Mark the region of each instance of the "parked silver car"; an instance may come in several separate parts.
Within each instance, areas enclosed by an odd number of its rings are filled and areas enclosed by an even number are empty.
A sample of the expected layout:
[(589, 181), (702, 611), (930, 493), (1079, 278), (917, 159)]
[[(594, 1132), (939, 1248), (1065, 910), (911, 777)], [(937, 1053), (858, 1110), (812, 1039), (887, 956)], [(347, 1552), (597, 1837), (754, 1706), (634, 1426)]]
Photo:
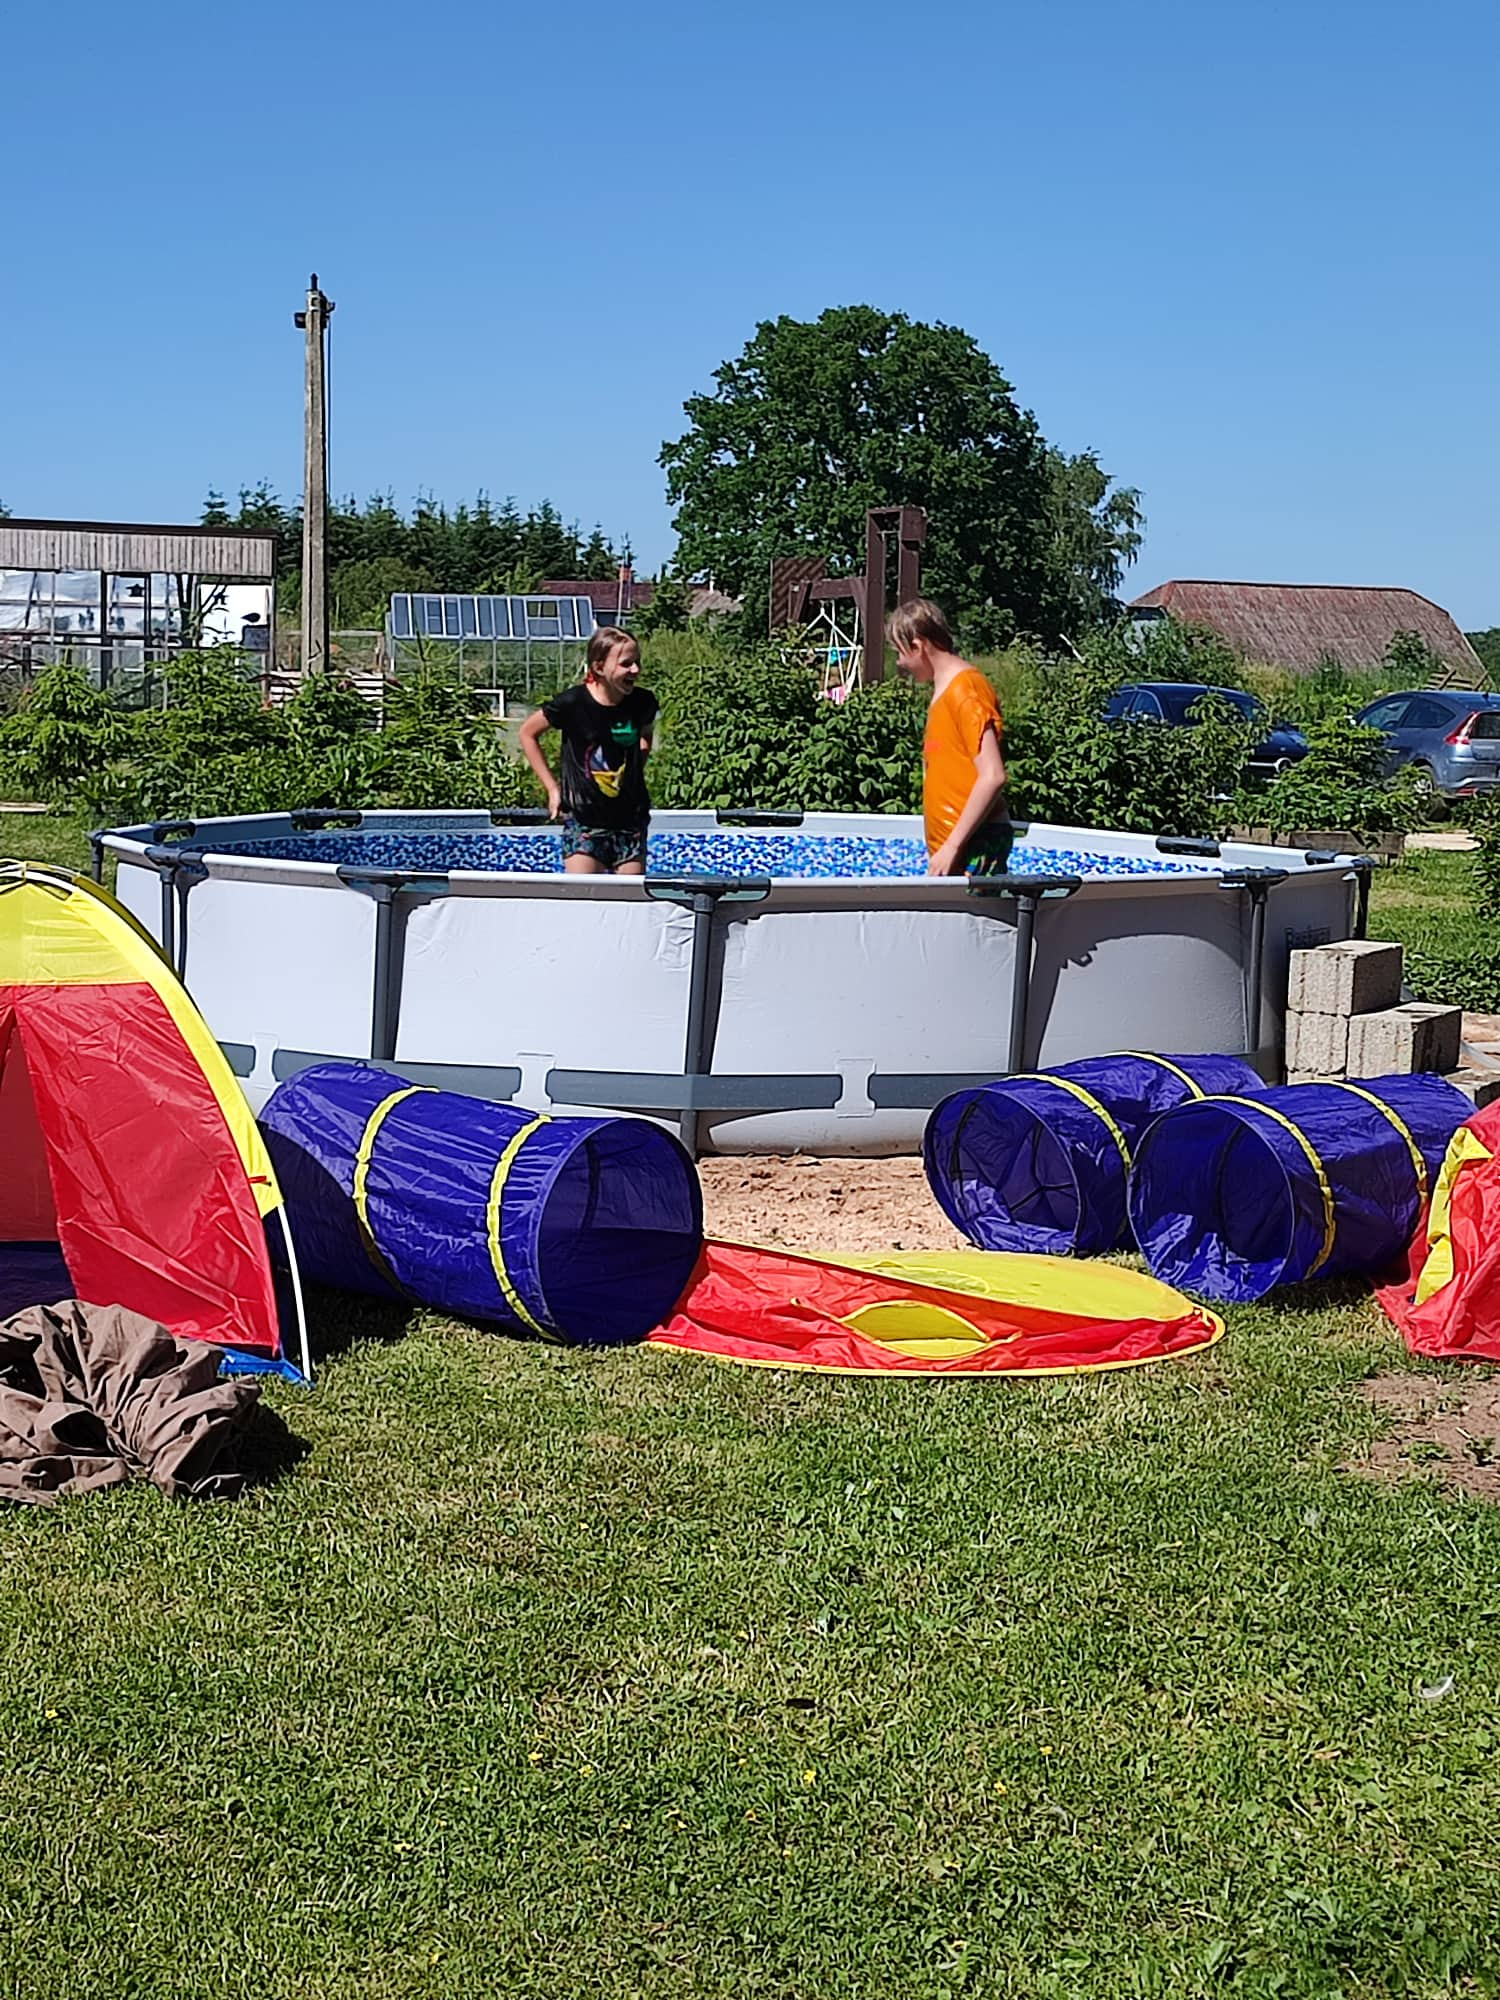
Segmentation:
[(1419, 690), (1384, 695), (1355, 715), (1356, 722), (1382, 731), (1387, 741), (1386, 774), (1411, 766), (1433, 797), (1458, 798), (1500, 787), (1500, 696), (1461, 690)]

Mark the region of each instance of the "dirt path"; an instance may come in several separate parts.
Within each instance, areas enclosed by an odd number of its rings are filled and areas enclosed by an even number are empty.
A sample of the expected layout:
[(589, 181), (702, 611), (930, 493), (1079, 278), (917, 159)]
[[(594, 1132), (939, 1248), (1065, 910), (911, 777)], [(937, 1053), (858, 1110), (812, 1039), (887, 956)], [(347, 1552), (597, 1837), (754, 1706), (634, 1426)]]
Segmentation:
[(851, 1252), (967, 1248), (933, 1201), (918, 1158), (828, 1159), (798, 1157), (709, 1158), (700, 1163), (708, 1234), (784, 1248)]

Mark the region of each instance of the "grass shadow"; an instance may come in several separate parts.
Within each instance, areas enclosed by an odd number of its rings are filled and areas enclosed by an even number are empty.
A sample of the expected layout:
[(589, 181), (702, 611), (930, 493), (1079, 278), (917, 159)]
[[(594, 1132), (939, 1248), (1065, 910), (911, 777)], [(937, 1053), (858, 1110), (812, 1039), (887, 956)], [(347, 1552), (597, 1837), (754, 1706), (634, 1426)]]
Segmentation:
[(418, 1309), (409, 1302), (311, 1286), (305, 1292), (310, 1344), (316, 1364), (342, 1357), (359, 1344), (370, 1343), (390, 1345), (404, 1338)]
[(258, 1400), (248, 1414), (235, 1439), (234, 1462), (243, 1477), (245, 1490), (273, 1488), (292, 1473), (311, 1455), (312, 1445), (291, 1430), (279, 1413)]

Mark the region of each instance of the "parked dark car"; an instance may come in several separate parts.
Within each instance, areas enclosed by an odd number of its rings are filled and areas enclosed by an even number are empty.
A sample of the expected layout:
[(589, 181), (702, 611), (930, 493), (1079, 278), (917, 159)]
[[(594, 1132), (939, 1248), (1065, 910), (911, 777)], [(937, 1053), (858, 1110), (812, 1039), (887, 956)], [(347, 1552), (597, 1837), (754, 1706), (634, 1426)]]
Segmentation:
[(1106, 721), (1157, 721), (1172, 726), (1192, 726), (1194, 708), (1208, 696), (1217, 696), (1237, 709), (1247, 721), (1263, 731), (1247, 762), (1247, 769), (1275, 776), (1306, 756), (1309, 743), (1300, 731), (1283, 725), (1271, 726), (1269, 712), (1256, 697), (1244, 691), (1196, 684), (1150, 682), (1125, 685), (1112, 695), (1104, 711)]
[(1356, 714), (1355, 721), (1383, 732), (1387, 743), (1386, 774), (1411, 767), (1432, 797), (1459, 798), (1500, 786), (1500, 697), (1463, 690), (1417, 690), (1384, 695)]

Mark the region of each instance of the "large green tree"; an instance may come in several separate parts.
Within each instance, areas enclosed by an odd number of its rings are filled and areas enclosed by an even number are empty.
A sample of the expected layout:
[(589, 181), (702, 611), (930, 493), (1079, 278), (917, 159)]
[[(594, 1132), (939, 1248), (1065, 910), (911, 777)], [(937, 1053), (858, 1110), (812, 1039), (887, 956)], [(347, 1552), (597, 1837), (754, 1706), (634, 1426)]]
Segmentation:
[(1072, 458), (1051, 447), (994, 362), (965, 331), (863, 306), (832, 308), (810, 323), (786, 317), (761, 323), (740, 355), (717, 370), (714, 391), (687, 400), (687, 432), (661, 449), (685, 573), (706, 572), (755, 603), (775, 556), (825, 551), (840, 565), (863, 567), (865, 512), (876, 505), (917, 504), (930, 516), (925, 586), (961, 618), (969, 644), (991, 643), (1019, 630), (1049, 639), (1072, 635), (1103, 615), (1140, 538), (1138, 495), (1110, 481), (1091, 453)]

